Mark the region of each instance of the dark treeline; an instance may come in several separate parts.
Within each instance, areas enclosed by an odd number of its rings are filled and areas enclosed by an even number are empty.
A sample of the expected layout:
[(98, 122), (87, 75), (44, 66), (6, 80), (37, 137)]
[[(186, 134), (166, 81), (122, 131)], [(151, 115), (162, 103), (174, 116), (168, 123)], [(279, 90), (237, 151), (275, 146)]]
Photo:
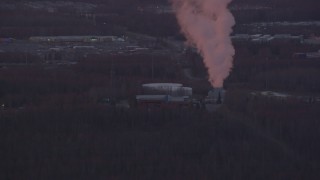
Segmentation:
[(278, 140), (278, 143), (285, 145), (288, 151), (291, 151), (296, 158), (305, 159), (316, 168), (320, 168), (319, 164), (320, 156), (316, 153), (320, 151), (319, 139), (320, 135), (318, 130), (319, 124), (319, 103), (313, 103), (307, 99), (302, 99), (298, 97), (291, 97), (285, 100), (278, 97), (268, 97), (260, 95), (254, 95), (251, 91), (245, 90), (233, 89), (228, 91), (227, 99), (225, 101), (229, 109), (236, 115), (235, 119), (242, 119), (242, 121), (254, 126), (265, 132)]
[[(293, 149), (285, 143), (276, 139), (271, 135), (240, 121), (236, 121), (227, 115), (219, 114), (210, 114), (200, 110), (193, 111), (187, 110), (170, 110), (142, 111), (135, 109), (125, 111), (94, 106), (74, 106), (67, 108), (59, 108), (59, 107), (27, 109), (17, 112), (1, 112), (1, 143), (4, 147), (0, 150), (2, 155), (0, 165), (4, 173), (1, 173), (1, 179), (115, 179), (224, 179), (307, 179), (316, 179), (318, 175), (316, 169), (318, 165), (310, 162), (304, 155), (316, 154), (316, 152), (295, 152), (296, 148), (307, 151), (310, 147), (298, 140)], [(294, 138), (302, 134), (297, 130), (295, 134), (286, 134), (286, 137)], [(269, 124), (268, 129), (279, 127)], [(290, 129), (298, 128), (293, 124)]]
[[(89, 56), (85, 59), (80, 60), (77, 65), (70, 67), (60, 67), (46, 68), (36, 62), (31, 66), (11, 67), (9, 63), (19, 63), (24, 64), (25, 58), (24, 54), (21, 55), (21, 60), (18, 59), (19, 55), (15, 56), (15, 61), (11, 61), (12, 59), (11, 54), (7, 55), (2, 54), (2, 58), (8, 62), (9, 68), (4, 68), (0, 69), (0, 102), (8, 108), (17, 108), (27, 106), (47, 106), (46, 104), (53, 105), (60, 101), (70, 105), (81, 103), (96, 103), (101, 98), (111, 97), (120, 98), (133, 99), (134, 95), (140, 93), (142, 83), (154, 81), (163, 82), (176, 82), (181, 75), (174, 61), (168, 56), (147, 55), (115, 56)], [(154, 68), (151, 67), (154, 62)]]

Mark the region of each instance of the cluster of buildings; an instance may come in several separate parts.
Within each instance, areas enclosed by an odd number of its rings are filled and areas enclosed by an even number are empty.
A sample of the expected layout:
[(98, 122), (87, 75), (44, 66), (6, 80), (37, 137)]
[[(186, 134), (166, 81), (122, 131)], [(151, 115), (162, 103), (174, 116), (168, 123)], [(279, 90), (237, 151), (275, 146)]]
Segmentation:
[[(82, 57), (85, 57), (89, 54), (109, 53), (110, 52), (119, 51), (119, 49), (126, 49), (126, 47), (132, 44), (127, 41), (126, 37), (110, 36), (103, 36), (89, 35), (87, 36), (34, 36), (29, 38), (28, 41), (22, 40), (16, 40), (12, 38), (0, 38), (0, 53), (11, 54), (16, 54), (20, 53), (25, 54), (25, 56), (30, 55), (34, 56), (46, 63), (53, 64), (61, 63), (64, 64), (68, 64), (72, 63)], [(12, 64), (9, 60), (6, 64)]]
[(230, 37), (235, 42), (250, 42), (260, 44), (274, 42), (283, 42), (299, 44), (299, 43), (316, 45), (320, 45), (320, 37), (314, 37), (306, 38), (302, 35), (281, 34), (269, 35), (271, 34), (252, 34), (254, 35), (248, 34), (236, 34)]
[(293, 54), (293, 58), (300, 59), (307, 59), (320, 58), (320, 50), (319, 50), (316, 52), (299, 53), (295, 53)]
[(320, 103), (320, 97), (312, 95), (295, 95), (286, 93), (270, 91), (262, 91), (258, 92), (258, 91), (256, 92), (251, 92), (250, 94), (254, 97), (259, 97), (257, 96), (265, 97), (276, 100), (286, 101), (291, 99), (291, 100), (300, 102), (305, 103)]
[(149, 5), (145, 7), (140, 6), (136, 8), (138, 9), (137, 10), (142, 13), (145, 12), (159, 14), (171, 14), (175, 13), (175, 11), (171, 6), (167, 5)]
[(33, 36), (35, 37), (31, 37), (28, 39), (32, 42), (36, 42), (39, 43), (43, 42), (54, 43), (77, 43), (85, 42), (83, 43), (90, 42), (88, 43), (93, 42), (122, 42), (126, 41), (122, 38), (115, 36)]
[(37, 54), (46, 62), (54, 63), (56, 61), (69, 61), (74, 59), (77, 57), (85, 56), (86, 54), (95, 53), (100, 50), (92, 43), (101, 43), (112, 42), (123, 41), (125, 39), (114, 36), (35, 36), (29, 38), (29, 42), (34, 43), (41, 43), (48, 44), (49, 48), (45, 49), (39, 50)]
[(28, 8), (38, 10), (45, 10), (51, 13), (62, 11), (71, 10), (77, 12), (90, 12), (94, 11), (97, 7), (97, 5), (89, 3), (82, 2), (62, 1), (57, 1), (53, 2), (49, 1), (37, 1), (33, 2), (26, 2), (21, 4), (26, 8)]
[(241, 42), (245, 41), (246, 42), (261, 43), (276, 42), (287, 42), (296, 43), (300, 43), (304, 42), (304, 39), (302, 35), (297, 36), (288, 34), (278, 34), (274, 35), (264, 34), (266, 35), (260, 34), (256, 34), (252, 35), (248, 34), (238, 34), (231, 36), (232, 41)]
[(285, 21), (283, 22), (268, 22), (252, 23), (247, 25), (249, 25), (261, 27), (274, 26), (320, 26), (320, 21), (303, 21), (293, 22)]

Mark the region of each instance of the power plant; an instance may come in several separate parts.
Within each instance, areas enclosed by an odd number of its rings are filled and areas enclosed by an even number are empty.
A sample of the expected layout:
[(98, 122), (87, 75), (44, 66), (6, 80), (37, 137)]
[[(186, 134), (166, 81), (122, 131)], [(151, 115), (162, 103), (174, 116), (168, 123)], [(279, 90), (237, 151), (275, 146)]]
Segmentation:
[(136, 96), (136, 100), (138, 107), (161, 107), (159, 108), (168, 107), (188, 107), (205, 108), (209, 111), (215, 110), (223, 104), (226, 91), (222, 88), (215, 88), (209, 91), (207, 96), (203, 98), (199, 99), (199, 98), (195, 99), (193, 96), (193, 89), (190, 87), (184, 87), (183, 84), (177, 83), (150, 83), (142, 85), (142, 94)]

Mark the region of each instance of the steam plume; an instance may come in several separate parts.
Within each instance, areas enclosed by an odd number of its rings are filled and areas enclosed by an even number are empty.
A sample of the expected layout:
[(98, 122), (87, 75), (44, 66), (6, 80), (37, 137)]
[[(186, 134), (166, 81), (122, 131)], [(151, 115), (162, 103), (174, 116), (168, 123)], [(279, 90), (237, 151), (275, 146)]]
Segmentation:
[(187, 38), (189, 44), (195, 46), (200, 53), (208, 70), (209, 80), (212, 86), (217, 88), (223, 86), (223, 81), (230, 73), (232, 66), (233, 57), (235, 53), (230, 37), (232, 31), (232, 27), (235, 23), (234, 19), (227, 6), (232, 0), (171, 0), (176, 13), (177, 19), (181, 27), (181, 30)]

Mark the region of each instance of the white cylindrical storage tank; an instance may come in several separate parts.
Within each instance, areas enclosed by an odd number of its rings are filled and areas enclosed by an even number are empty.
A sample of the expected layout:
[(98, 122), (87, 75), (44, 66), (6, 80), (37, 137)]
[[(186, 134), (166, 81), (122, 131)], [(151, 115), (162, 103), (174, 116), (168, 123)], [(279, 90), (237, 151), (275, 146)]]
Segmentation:
[(174, 87), (182, 87), (182, 84), (178, 83), (147, 83), (149, 84), (144, 84), (141, 86), (148, 88), (165, 88), (163, 89)]

